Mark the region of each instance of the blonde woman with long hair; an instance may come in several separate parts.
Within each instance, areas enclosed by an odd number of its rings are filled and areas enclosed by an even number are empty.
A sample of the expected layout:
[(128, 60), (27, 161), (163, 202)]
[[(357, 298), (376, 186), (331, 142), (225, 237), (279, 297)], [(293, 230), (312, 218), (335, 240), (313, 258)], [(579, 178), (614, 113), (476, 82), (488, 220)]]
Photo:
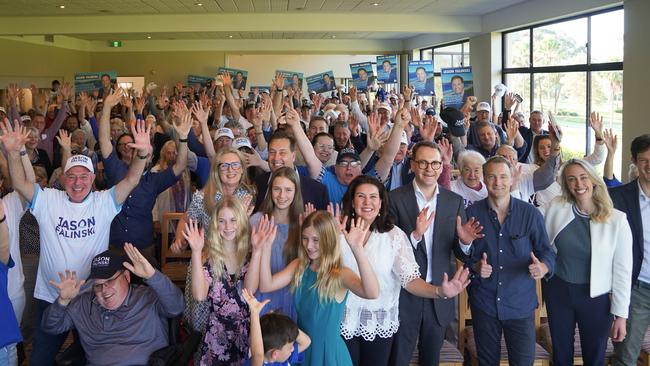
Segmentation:
[(237, 197), (225, 196), (217, 205), (206, 235), (192, 219), (186, 226), (184, 235), (192, 250), (191, 261), (192, 278), (191, 289), (193, 299), (198, 302), (209, 301), (209, 315), (201, 349), (200, 365), (241, 365), (248, 355), (249, 310), (241, 294), (244, 287), (251, 292), (257, 291), (258, 272), (248, 275), (251, 244), (255, 247), (260, 247), (267, 236), (276, 234), (272, 223), (264, 220), (251, 233), (246, 210)]
[(632, 234), (625, 213), (614, 209), (604, 182), (589, 163), (581, 159), (571, 159), (561, 167), (560, 182), (562, 194), (543, 208), (546, 228), (553, 248), (557, 252), (554, 276), (543, 282), (544, 297), (548, 314), (553, 350), (553, 365), (571, 365), (573, 361), (574, 330), (577, 323), (580, 334), (582, 352), (586, 365), (604, 365), (608, 333), (614, 342), (621, 342), (626, 336), (626, 323), (631, 293), (632, 249)]
[[(312, 366), (340, 366), (353, 365), (345, 344), (340, 336), (340, 325), (349, 291), (363, 298), (373, 299), (379, 296), (379, 284), (366, 255), (363, 245), (363, 240), (369, 229), (369, 224), (360, 219), (351, 223), (349, 230), (345, 230), (346, 217), (341, 221), (338, 212), (335, 218), (330, 212), (316, 211), (307, 216), (302, 224), (301, 238), (302, 244), (297, 258), (290, 262), (285, 269), (272, 275), (270, 266), (271, 246), (267, 243), (262, 250), (260, 277), (260, 291), (265, 292), (273, 292), (290, 284), (294, 293), (294, 302), (298, 317), (298, 326), (313, 339), (310, 348), (305, 351), (304, 364)], [(360, 275), (342, 265), (341, 250), (341, 234), (345, 238), (356, 260)]]

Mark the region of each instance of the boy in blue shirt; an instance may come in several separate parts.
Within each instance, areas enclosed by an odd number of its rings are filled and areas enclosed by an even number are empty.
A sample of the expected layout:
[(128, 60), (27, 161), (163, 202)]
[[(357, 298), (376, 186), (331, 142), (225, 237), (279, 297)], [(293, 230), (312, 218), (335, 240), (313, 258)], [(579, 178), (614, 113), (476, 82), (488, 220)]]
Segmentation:
[(304, 350), (308, 348), (311, 342), (310, 338), (303, 332), (299, 329), (292, 319), (285, 315), (277, 313), (268, 313), (260, 318), (259, 314), (265, 305), (270, 301), (268, 299), (261, 303), (244, 288), (243, 294), (251, 313), (250, 340), (250, 358), (243, 364), (246, 366), (259, 366), (263, 365), (278, 366), (289, 366), (296, 363), (302, 363), (304, 359)]

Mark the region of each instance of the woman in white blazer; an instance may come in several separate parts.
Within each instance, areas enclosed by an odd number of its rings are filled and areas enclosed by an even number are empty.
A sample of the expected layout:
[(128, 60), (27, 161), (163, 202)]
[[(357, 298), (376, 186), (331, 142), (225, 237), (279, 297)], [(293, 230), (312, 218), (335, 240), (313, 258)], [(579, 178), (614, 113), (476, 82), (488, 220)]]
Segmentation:
[(560, 179), (562, 194), (544, 207), (545, 224), (553, 247), (557, 254), (555, 275), (543, 283), (544, 297), (548, 314), (553, 348), (553, 365), (571, 365), (573, 361), (574, 330), (577, 322), (579, 328), (584, 365), (604, 365), (608, 333), (611, 333), (612, 341), (622, 341), (625, 337), (631, 286), (632, 252), (632, 234), (624, 213), (614, 209), (603, 180), (590, 164), (580, 159), (571, 159), (562, 166)]

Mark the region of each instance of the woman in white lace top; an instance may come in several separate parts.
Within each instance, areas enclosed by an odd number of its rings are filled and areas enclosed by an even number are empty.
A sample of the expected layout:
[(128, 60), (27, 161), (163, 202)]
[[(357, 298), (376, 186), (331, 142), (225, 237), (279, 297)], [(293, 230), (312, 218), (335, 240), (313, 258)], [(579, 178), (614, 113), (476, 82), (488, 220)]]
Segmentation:
[[(393, 225), (388, 218), (388, 196), (385, 188), (377, 179), (367, 176), (359, 176), (352, 181), (343, 199), (343, 214), (351, 220), (360, 217), (372, 225), (364, 241), (364, 247), (380, 285), (380, 293), (377, 299), (369, 300), (350, 294), (347, 301), (344, 315), (341, 325), (341, 335), (345, 340), (354, 365), (388, 365), (393, 337), (399, 327), (399, 294), (402, 287), (413, 294), (427, 298), (454, 297), (468, 285), (468, 271), (460, 269), (453, 278), (438, 287), (426, 282), (420, 278), (420, 273), (406, 234), (399, 228)], [(341, 243), (343, 264), (358, 273), (354, 257), (346, 244)], [(341, 241), (346, 239), (341, 235)]]

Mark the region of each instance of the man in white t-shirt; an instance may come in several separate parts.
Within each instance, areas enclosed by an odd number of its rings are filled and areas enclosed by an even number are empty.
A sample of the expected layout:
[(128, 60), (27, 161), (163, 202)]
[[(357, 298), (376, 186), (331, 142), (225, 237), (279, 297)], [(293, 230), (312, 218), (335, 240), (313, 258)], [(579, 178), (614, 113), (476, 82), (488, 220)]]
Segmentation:
[(39, 309), (37, 321), (39, 326), (34, 335), (33, 350), (30, 360), (30, 365), (41, 365), (52, 364), (57, 353), (65, 338), (65, 334), (53, 336), (43, 332), (40, 325), (43, 311), (51, 303), (55, 301), (58, 295), (57, 289), (49, 285), (49, 281), (54, 280), (67, 269), (74, 271), (81, 280), (87, 278), (90, 270), (89, 264), (94, 256), (107, 249), (111, 222), (132, 190), (138, 183), (152, 149), (149, 138), (150, 127), (145, 129), (144, 122), (139, 122), (137, 127), (132, 125), (134, 141), (130, 146), (138, 151), (137, 159), (133, 160), (126, 177), (111, 189), (98, 192), (91, 192), (95, 176), (91, 159), (83, 155), (73, 155), (66, 162), (62, 179), (65, 191), (43, 188), (27, 181), (21, 163), (22, 147), (28, 137), (13, 129), (5, 122), (2, 126), (4, 134), (0, 139), (8, 152), (13, 187), (28, 203), (29, 208), (38, 221), (41, 241), (41, 253), (34, 295), (38, 302)]

